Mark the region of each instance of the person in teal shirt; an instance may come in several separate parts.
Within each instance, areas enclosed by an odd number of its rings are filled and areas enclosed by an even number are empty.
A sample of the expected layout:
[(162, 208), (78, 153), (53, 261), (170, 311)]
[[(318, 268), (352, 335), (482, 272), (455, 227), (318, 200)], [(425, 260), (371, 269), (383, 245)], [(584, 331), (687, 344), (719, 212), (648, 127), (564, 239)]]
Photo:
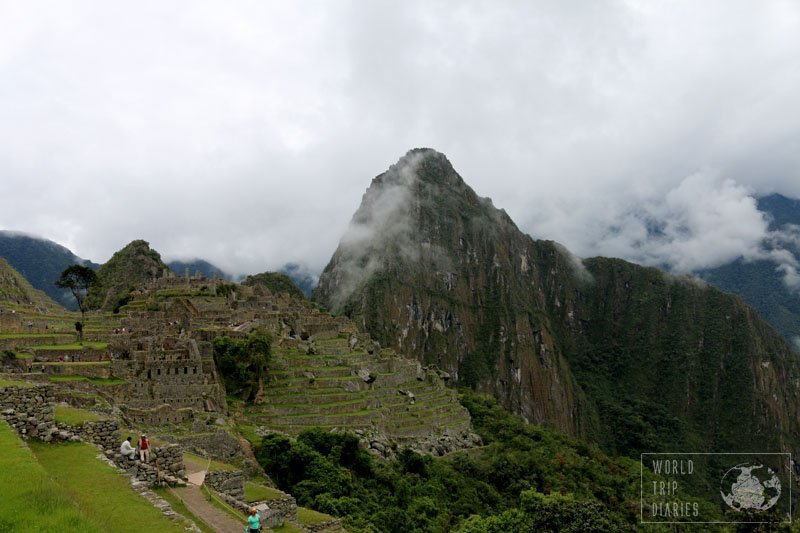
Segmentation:
[(260, 517), (255, 507), (250, 508), (250, 514), (248, 517), (248, 521), (249, 529), (250, 533), (257, 533), (261, 531), (260, 521)]

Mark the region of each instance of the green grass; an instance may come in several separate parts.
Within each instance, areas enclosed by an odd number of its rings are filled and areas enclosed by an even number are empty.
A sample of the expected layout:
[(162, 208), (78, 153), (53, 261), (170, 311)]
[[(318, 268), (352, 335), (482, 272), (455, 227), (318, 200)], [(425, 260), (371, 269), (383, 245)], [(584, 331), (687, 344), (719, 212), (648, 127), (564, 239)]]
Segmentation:
[(284, 525), (276, 528), (272, 528), (273, 533), (302, 533), (303, 530), (300, 529), (288, 522), (284, 522)]
[(186, 451), (183, 456), (184, 462), (186, 465), (187, 469), (195, 470), (203, 470), (212, 471), (216, 470), (223, 471), (227, 471), (240, 470), (240, 468), (230, 464), (228, 464), (213, 460), (209, 463), (208, 459), (202, 457)]
[(255, 446), (260, 445), (262, 441), (262, 437), (256, 434), (256, 426), (252, 425), (241, 424), (237, 424), (236, 428), (240, 435), (241, 435), (253, 445)]
[(31, 452), (4, 421), (0, 421), (0, 449), (4, 450), (0, 456), (0, 486), (2, 490), (0, 501), (0, 531), (28, 532), (49, 531), (79, 531), (88, 533), (101, 531), (62, 489), (50, 477)]
[(186, 507), (181, 498), (181, 491), (186, 489), (179, 488), (169, 489), (161, 487), (154, 489), (154, 490), (159, 496), (169, 503), (174, 511), (193, 521), (204, 533), (216, 533), (214, 529), (207, 525), (206, 523), (196, 516)]
[(281, 499), (285, 497), (283, 493), (275, 489), (249, 481), (245, 481), (245, 501), (249, 503), (254, 502)]
[(80, 425), (84, 422), (98, 421), (104, 418), (101, 416), (91, 412), (69, 406), (57, 405), (54, 406), (54, 417), (56, 422), (60, 422), (74, 426)]
[(69, 335), (73, 336), (75, 334), (57, 333), (34, 334), (30, 333), (0, 333), (0, 339), (13, 338), (50, 338)]
[(298, 506), (297, 511), (298, 522), (303, 525), (313, 525), (329, 521), (335, 519), (332, 516), (309, 509)]
[(5, 387), (32, 387), (35, 385), (32, 383), (23, 381), (11, 380), (0, 380), (0, 388)]
[(97, 528), (104, 531), (126, 531), (138, 533), (144, 531), (179, 532), (184, 530), (166, 517), (146, 500), (134, 493), (127, 478), (122, 476), (112, 467), (96, 459), (97, 450), (93, 447), (83, 443), (47, 444), (32, 441), (31, 447), (38, 460), (50, 475), (53, 480), (60, 485), (64, 496), (75, 502)]
[(100, 350), (106, 349), (109, 345), (107, 343), (86, 341), (82, 344), (77, 343), (45, 345), (40, 345), (31, 347), (41, 351), (64, 351), (81, 350), (85, 348)]
[(53, 376), (49, 377), (49, 381), (56, 383), (63, 382), (85, 381), (90, 382), (96, 385), (106, 386), (127, 384), (127, 381), (117, 378), (103, 378), (74, 375), (63, 375), (61, 376)]
[(99, 367), (111, 367), (111, 361), (82, 361), (76, 362), (72, 361), (68, 362), (54, 361), (40, 363), (47, 366), (58, 366), (69, 365), (68, 367), (92, 366)]

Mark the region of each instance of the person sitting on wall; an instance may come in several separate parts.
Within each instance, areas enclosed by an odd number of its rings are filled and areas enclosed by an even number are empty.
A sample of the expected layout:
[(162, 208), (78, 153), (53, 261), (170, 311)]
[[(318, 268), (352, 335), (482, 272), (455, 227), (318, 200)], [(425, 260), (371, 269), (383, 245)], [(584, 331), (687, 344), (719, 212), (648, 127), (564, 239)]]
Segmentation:
[(136, 450), (131, 446), (131, 441), (132, 437), (128, 436), (126, 440), (121, 444), (120, 451), (121, 454), (131, 460), (135, 460)]
[(137, 444), (138, 450), (139, 448), (140, 460), (143, 462), (149, 462), (149, 451), (150, 445), (148, 440), (145, 434), (142, 434)]

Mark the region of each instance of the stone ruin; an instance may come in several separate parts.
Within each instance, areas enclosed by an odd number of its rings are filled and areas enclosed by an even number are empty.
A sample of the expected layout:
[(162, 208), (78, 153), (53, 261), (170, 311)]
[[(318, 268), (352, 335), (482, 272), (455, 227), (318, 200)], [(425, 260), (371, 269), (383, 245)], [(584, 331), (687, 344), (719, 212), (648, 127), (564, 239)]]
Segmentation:
[(54, 387), (49, 384), (29, 387), (9, 386), (0, 388), (0, 414), (23, 439), (35, 438), (45, 442), (68, 441), (72, 442), (83, 441), (98, 447), (114, 466), (121, 468), (134, 478), (149, 485), (185, 485), (186, 472), (182, 457), (182, 448), (174, 444), (152, 448), (150, 463), (143, 463), (123, 457), (119, 452), (121, 441), (118, 421), (114, 419), (105, 419), (97, 421), (87, 421), (75, 426), (54, 422)]
[(114, 376), (126, 380), (129, 384), (123, 397), (116, 398), (116, 402), (130, 421), (138, 424), (161, 425), (168, 423), (178, 423), (192, 418), (195, 412), (224, 412), (227, 408), (224, 389), (214, 363), (211, 342), (194, 339), (189, 334), (190, 319), (186, 316), (176, 317), (164, 311), (126, 318), (122, 321), (124, 333), (117, 335), (110, 344), (112, 355)]

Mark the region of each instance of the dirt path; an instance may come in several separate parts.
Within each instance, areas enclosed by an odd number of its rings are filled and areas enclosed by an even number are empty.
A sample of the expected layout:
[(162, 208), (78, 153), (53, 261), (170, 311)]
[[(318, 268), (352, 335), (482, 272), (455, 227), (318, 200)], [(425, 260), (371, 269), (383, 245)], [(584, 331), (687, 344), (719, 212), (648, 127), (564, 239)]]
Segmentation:
[(226, 513), (207, 502), (199, 487), (189, 484), (186, 488), (176, 489), (169, 489), (175, 496), (181, 499), (188, 509), (197, 517), (205, 522), (208, 526), (212, 528), (218, 533), (242, 533), (244, 530), (246, 517), (243, 514), (241, 522), (237, 522)]

